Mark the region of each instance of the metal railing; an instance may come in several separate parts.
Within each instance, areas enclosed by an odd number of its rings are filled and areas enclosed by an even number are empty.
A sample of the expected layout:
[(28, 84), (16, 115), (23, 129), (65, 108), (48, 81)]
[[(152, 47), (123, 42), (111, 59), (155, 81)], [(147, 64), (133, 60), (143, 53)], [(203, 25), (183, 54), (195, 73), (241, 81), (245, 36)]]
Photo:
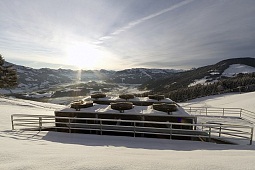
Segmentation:
[(229, 117), (238, 117), (246, 120), (252, 123), (253, 124), (255, 124), (255, 112), (250, 111), (240, 108), (226, 108), (208, 107), (183, 107), (183, 109), (191, 115), (204, 116), (212, 116)]
[(241, 112), (241, 118), (245, 119), (246, 120), (247, 120), (255, 125), (255, 112), (253, 112), (248, 110), (242, 109)]
[(64, 117), (60, 117), (43, 115), (35, 115), (15, 114), (11, 116), (12, 128), (13, 130), (18, 128), (22, 130), (27, 130), (60, 129), (71, 133), (75, 131), (94, 131), (101, 135), (105, 132), (113, 132), (128, 133), (135, 137), (138, 135), (160, 135), (165, 136), (171, 139), (174, 137), (181, 137), (200, 138), (207, 139), (209, 142), (213, 139), (228, 139), (228, 137), (234, 139), (249, 140), (249, 144), (252, 144), (253, 131), (253, 127), (240, 125), (222, 124), (209, 123), (203, 124), (177, 123), (167, 122), (146, 121), (132, 120), (109, 119), (87, 118)]
[(209, 107), (183, 107), (183, 109), (187, 112), (192, 115), (211, 116), (216, 116), (237, 117), (241, 117), (242, 115), (242, 109), (240, 108), (225, 108)]

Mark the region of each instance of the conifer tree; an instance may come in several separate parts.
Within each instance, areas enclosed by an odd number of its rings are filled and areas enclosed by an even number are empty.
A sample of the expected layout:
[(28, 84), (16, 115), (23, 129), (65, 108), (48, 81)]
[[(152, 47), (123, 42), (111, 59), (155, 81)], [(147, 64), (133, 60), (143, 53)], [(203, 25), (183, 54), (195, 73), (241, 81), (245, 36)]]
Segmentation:
[(4, 59), (0, 53), (0, 88), (11, 88), (16, 86), (17, 84), (17, 77), (16, 70), (13, 69), (12, 66), (7, 66), (3, 64), (5, 63)]

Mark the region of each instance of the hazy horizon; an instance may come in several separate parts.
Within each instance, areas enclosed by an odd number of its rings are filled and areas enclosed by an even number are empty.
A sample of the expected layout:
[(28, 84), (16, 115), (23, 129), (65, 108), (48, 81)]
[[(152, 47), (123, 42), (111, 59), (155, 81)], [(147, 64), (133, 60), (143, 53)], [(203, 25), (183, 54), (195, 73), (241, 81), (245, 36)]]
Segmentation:
[[(190, 70), (192, 69), (206, 66), (211, 65), (217, 64), (219, 62), (223, 61), (223, 60), (215, 62), (216, 63), (212, 63), (207, 65), (202, 65), (198, 67), (194, 67), (189, 69), (179, 68), (180, 69), (168, 68), (159, 68), (153, 67), (155, 68), (151, 67), (135, 67), (120, 69), (108, 69), (102, 68), (94, 69), (78, 68), (74, 66), (70, 66), (66, 68), (58, 67), (60, 68), (56, 68), (46, 67), (48, 66), (44, 67), (31, 67), (27, 65), (23, 65), (15, 63), (12, 63), (7, 60), (8, 61), (4, 60), (7, 62), (11, 64), (22, 66), (28, 67), (34, 69), (70, 69), (76, 71), (81, 71), (79, 70), (86, 71), (97, 71), (102, 70), (115, 71), (119, 71), (127, 69), (164, 69), (184, 71)], [(229, 58), (225, 60), (232, 59), (238, 59), (236, 58)], [(253, 58), (252, 56), (251, 58)]]
[(72, 1), (66, 0), (32, 0), (11, 0), (0, 0), (0, 52), (6, 60), (15, 64), (36, 68), (99, 70), (99, 69), (116, 70), (131, 68), (152, 68), (187, 69), (214, 64), (222, 60), (232, 58), (255, 57), (255, 0), (249, 0), (179, 0), (157, 0), (130, 0), (126, 1), (112, 0), (99, 0), (95, 1), (85, 0), (76, 0)]

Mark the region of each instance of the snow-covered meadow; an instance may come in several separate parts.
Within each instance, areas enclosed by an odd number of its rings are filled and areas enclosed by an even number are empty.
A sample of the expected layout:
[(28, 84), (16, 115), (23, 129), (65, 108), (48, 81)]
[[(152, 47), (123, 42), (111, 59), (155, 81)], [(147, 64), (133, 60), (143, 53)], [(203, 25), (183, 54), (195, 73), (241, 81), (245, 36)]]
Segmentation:
[[(30, 101), (11, 98), (0, 98), (0, 112), (1, 116), (0, 123), (0, 169), (20, 169), (48, 169), (111, 169), (205, 169), (254, 169), (255, 165), (254, 159), (255, 157), (255, 145), (231, 145), (219, 144), (191, 141), (140, 138), (109, 136), (103, 136), (80, 134), (71, 134), (55, 132), (15, 131), (11, 131), (11, 125), (10, 116), (15, 113), (32, 114), (42, 114), (53, 115), (54, 110), (63, 108), (65, 106)], [(243, 94), (231, 94), (214, 96), (197, 99), (181, 104), (183, 106), (202, 106), (225, 107), (241, 107), (248, 110), (255, 111), (255, 92)]]
[[(211, 75), (215, 75), (229, 77), (234, 77), (238, 74), (241, 73), (245, 74), (247, 73), (251, 73), (255, 72), (255, 68), (253, 67), (242, 64), (232, 64), (221, 74), (218, 71), (212, 70)], [(204, 78), (196, 80), (192, 83), (188, 85), (189, 87), (194, 86), (200, 84), (204, 84), (217, 82), (219, 80), (215, 79), (213, 80), (207, 76), (204, 77)], [(210, 80), (210, 82), (206, 82), (209, 80)]]

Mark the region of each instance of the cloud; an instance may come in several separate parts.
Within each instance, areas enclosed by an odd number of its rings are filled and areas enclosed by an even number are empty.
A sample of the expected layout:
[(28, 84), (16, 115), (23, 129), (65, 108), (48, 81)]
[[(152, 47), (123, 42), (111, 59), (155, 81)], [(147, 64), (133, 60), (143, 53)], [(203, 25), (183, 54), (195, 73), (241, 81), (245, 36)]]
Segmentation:
[[(51, 66), (47, 63), (63, 65), (66, 58), (75, 57), (67, 53), (68, 49), (76, 44), (85, 46), (91, 46), (100, 52), (102, 57), (102, 61), (99, 67), (113, 69), (118, 69), (132, 67), (177, 67), (182, 66), (183, 68), (192, 67), (196, 67), (215, 63), (223, 59), (234, 57), (254, 57), (255, 51), (255, 0), (249, 0), (244, 1), (236, 0), (215, 1), (201, 0), (197, 1), (187, 0), (182, 1), (178, 0), (164, 1), (166, 0), (136, 0), (122, 1), (110, 0), (106, 1), (102, 0), (92, 1), (86, 0), (68, 1), (70, 0), (41, 1), (37, 0), (33, 1), (26, 0), (22, 1), (14, 1), (2, 0), (0, 3), (0, 53), (8, 59), (19, 62), (23, 60), (31, 66), (36, 65), (37, 68), (41, 62), (42, 67)], [(86, 61), (88, 55), (85, 55), (84, 61)]]
[(167, 8), (153, 14), (147, 16), (139, 19), (135, 21), (133, 21), (129, 23), (125, 26), (116, 30), (108, 35), (109, 36), (106, 36), (99, 38), (99, 41), (96, 41), (95, 44), (101, 44), (106, 40), (108, 40), (121, 33), (125, 32), (130, 29), (131, 29), (136, 26), (151, 19), (168, 12), (174, 10), (190, 3), (195, 0), (186, 0)]

